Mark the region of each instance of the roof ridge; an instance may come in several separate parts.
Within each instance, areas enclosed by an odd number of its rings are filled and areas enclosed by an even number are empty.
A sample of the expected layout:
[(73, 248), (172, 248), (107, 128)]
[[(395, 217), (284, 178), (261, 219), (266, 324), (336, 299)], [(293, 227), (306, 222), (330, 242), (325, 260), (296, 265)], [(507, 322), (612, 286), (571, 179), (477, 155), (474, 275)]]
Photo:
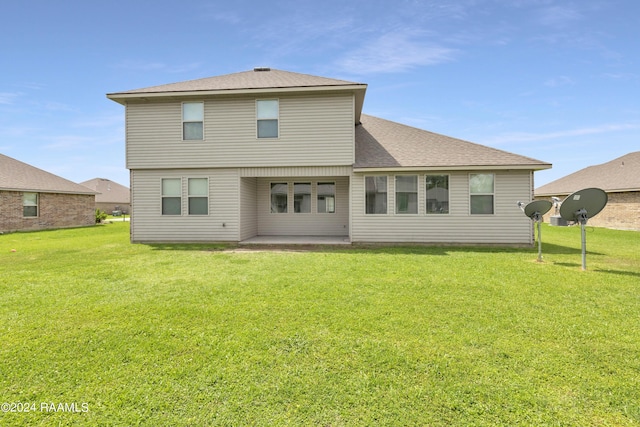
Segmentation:
[(270, 68), (263, 67), (249, 70), (193, 79), (118, 92), (110, 93), (106, 96), (112, 96), (122, 94), (136, 94), (170, 92), (209, 91), (214, 90), (255, 89), (274, 88), (301, 87), (332, 86), (363, 85), (365, 84), (339, 79)]

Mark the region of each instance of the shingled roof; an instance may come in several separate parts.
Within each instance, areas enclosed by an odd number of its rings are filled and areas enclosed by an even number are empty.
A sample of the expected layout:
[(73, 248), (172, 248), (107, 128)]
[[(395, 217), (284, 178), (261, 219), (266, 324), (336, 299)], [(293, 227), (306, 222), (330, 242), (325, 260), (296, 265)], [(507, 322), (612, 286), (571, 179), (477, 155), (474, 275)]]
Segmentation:
[(398, 123), (363, 114), (361, 118), (361, 125), (356, 127), (356, 161), (353, 169), (376, 168), (380, 169), (407, 168), (428, 168), (457, 169), (487, 167), (516, 168), (539, 170), (551, 168), (551, 164), (527, 157), (466, 141), (412, 127)]
[(13, 191), (21, 191), (51, 193), (84, 194), (93, 195), (95, 192), (86, 187), (40, 169), (4, 155), (0, 154), (0, 190)]
[(111, 203), (130, 204), (130, 189), (122, 185), (108, 179), (102, 178), (94, 178), (94, 179), (82, 182), (80, 184), (98, 193), (96, 196), (96, 203)]
[(254, 89), (291, 88), (311, 87), (346, 86), (361, 85), (363, 84), (347, 81), (267, 68), (256, 68), (253, 70), (169, 84), (167, 84), (109, 94), (108, 97), (114, 97), (120, 94), (146, 94), (176, 92), (211, 91)]
[(262, 67), (247, 71), (162, 85), (106, 94), (108, 98), (123, 105), (129, 100), (159, 98), (174, 97), (201, 97), (213, 95), (223, 95), (251, 93), (255, 94), (259, 93), (300, 92), (322, 90), (350, 91), (354, 93), (356, 102), (356, 107), (354, 116), (355, 122), (359, 122), (367, 86), (366, 84), (347, 81)]
[(640, 191), (640, 151), (627, 154), (623, 156), (602, 164), (587, 167), (564, 177), (537, 188), (535, 191), (535, 196), (562, 195), (567, 195), (584, 188), (597, 187), (609, 192)]

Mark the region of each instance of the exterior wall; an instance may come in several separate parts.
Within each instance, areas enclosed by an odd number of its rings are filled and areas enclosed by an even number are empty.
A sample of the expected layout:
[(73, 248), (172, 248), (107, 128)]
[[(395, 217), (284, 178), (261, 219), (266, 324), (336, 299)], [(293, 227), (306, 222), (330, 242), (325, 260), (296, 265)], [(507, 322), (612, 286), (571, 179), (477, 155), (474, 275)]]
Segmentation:
[[(131, 170), (132, 196), (132, 207), (131, 218), (132, 222), (131, 241), (136, 242), (189, 242), (238, 241), (239, 231), (240, 182), (236, 169), (181, 169), (175, 170)], [(188, 215), (188, 178), (205, 178), (209, 179), (208, 215)], [(162, 215), (162, 178), (182, 178), (182, 196), (181, 215)]]
[[(258, 235), (298, 235), (321, 236), (349, 236), (349, 177), (310, 177), (286, 177), (258, 178)], [(336, 199), (335, 213), (317, 213), (317, 198), (315, 190), (317, 182), (335, 182)], [(311, 213), (293, 213), (294, 182), (310, 182), (312, 186)], [(288, 203), (288, 213), (271, 213), (270, 186), (271, 182), (289, 182)]]
[[(129, 102), (126, 108), (127, 168), (132, 169), (240, 167), (263, 166), (277, 166), (352, 165), (354, 161), (354, 97), (350, 95), (291, 96), (237, 97), (218, 97), (204, 100), (204, 140), (182, 141), (181, 102), (149, 102), (141, 103)], [(256, 99), (270, 99), (279, 98), (279, 138), (256, 138), (256, 126), (255, 105)]]
[(258, 235), (258, 218), (257, 195), (257, 178), (247, 177), (240, 180), (241, 197), (240, 210), (240, 240), (244, 240), (254, 236)]
[[(632, 192), (613, 192), (607, 193), (608, 197), (608, 202), (604, 209), (596, 216), (588, 220), (588, 225), (596, 227), (603, 227), (615, 229), (640, 231), (640, 191)], [(555, 214), (553, 207), (549, 214), (545, 215), (544, 221), (549, 222), (549, 216)], [(569, 195), (556, 195), (559, 199), (563, 200)], [(535, 197), (538, 199), (550, 200), (551, 196), (547, 197)]]
[(38, 193), (38, 217), (23, 217), (23, 193), (12, 191), (0, 191), (0, 232), (22, 231), (87, 226), (95, 225), (95, 195), (48, 193)]
[(395, 183), (394, 176), (399, 174), (366, 174), (367, 175), (388, 175), (388, 214), (365, 214), (365, 174), (360, 173), (354, 174), (352, 181), (352, 242), (408, 242), (458, 244), (476, 243), (481, 244), (500, 244), (533, 245), (533, 222), (523, 214), (516, 204), (517, 201), (530, 201), (532, 196), (532, 171), (475, 171), (471, 173), (494, 173), (494, 215), (470, 215), (469, 171), (428, 171), (429, 175), (449, 174), (449, 214), (426, 214), (425, 172), (402, 173), (402, 175), (418, 175), (418, 214), (395, 214)]
[(598, 227), (604, 227), (616, 229), (640, 231), (640, 192), (622, 192), (618, 193), (608, 193), (608, 202), (604, 209), (597, 215), (588, 221), (588, 224)]

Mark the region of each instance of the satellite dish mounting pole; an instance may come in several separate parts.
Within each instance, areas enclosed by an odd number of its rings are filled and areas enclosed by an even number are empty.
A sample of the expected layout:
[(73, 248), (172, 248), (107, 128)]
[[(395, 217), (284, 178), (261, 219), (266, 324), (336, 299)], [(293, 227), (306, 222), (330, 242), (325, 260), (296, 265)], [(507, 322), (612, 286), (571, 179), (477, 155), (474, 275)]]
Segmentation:
[(587, 188), (576, 192), (568, 196), (562, 203), (560, 207), (560, 214), (562, 218), (568, 221), (574, 221), (580, 223), (581, 229), (582, 259), (582, 270), (586, 271), (586, 226), (588, 219), (593, 217), (599, 213), (606, 205), (608, 200), (608, 195), (604, 190), (597, 188)]
[(538, 262), (542, 262), (542, 246), (541, 231), (542, 215), (538, 212), (536, 212), (535, 221), (537, 223), (538, 237)]
[(576, 212), (576, 216), (581, 226), (581, 230), (582, 264), (582, 270), (586, 272), (586, 224), (588, 219), (586, 210), (582, 209)]
[(543, 220), (543, 216), (551, 209), (552, 203), (548, 201), (544, 200), (537, 200), (539, 201), (534, 201), (526, 205), (522, 202), (517, 202), (517, 206), (521, 208), (527, 217), (528, 217), (536, 223), (537, 223), (538, 235), (538, 262), (542, 262), (542, 249), (541, 228), (541, 224)]

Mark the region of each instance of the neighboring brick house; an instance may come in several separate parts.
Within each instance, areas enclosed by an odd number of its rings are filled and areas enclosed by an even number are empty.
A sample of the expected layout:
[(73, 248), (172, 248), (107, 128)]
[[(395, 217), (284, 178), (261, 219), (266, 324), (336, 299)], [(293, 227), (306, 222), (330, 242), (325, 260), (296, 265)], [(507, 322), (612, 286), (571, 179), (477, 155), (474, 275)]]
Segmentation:
[(108, 179), (102, 178), (94, 178), (94, 179), (82, 182), (80, 184), (85, 186), (97, 193), (95, 197), (95, 207), (109, 214), (115, 211), (120, 211), (126, 214), (130, 213), (130, 192), (129, 188)]
[[(588, 221), (589, 225), (617, 229), (636, 230), (640, 231), (640, 151), (636, 151), (602, 164), (588, 167), (535, 189), (535, 199), (547, 199), (554, 197), (564, 200), (567, 196), (576, 191), (586, 188), (594, 187), (603, 189), (608, 194), (608, 202), (604, 209), (596, 216)], [(555, 213), (553, 209), (545, 216), (545, 220)]]
[(10, 157), (0, 154), (0, 232), (7, 232), (48, 229), (95, 225), (95, 193), (86, 187), (14, 159)]

